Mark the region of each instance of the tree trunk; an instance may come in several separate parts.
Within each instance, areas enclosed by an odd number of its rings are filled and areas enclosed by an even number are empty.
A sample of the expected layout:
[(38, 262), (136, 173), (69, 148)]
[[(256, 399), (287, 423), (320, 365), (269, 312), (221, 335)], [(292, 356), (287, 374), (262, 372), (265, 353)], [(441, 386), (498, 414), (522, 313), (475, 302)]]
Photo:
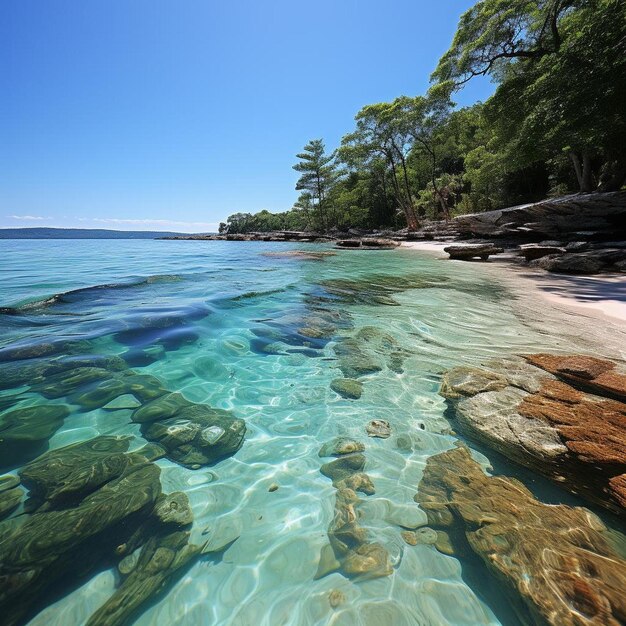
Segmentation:
[(573, 164), (574, 169), (576, 176), (579, 189), (582, 191), (583, 183), (582, 169), (580, 159), (577, 153), (573, 152), (568, 153)]
[(404, 211), (407, 223), (408, 231), (413, 232), (419, 229), (420, 225), (416, 215), (415, 210), (413, 206), (405, 206)]
[(593, 189), (592, 161), (588, 153), (583, 153), (583, 163), (582, 174), (581, 187), (580, 191), (584, 193), (590, 193)]

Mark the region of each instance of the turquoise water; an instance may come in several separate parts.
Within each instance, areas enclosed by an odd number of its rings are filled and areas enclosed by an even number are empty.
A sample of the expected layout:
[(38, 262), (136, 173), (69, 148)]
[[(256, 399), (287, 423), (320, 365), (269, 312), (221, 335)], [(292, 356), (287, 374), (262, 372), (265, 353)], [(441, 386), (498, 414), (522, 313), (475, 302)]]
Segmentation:
[[(1, 372), (27, 362), (7, 350), (52, 344), (47, 360), (88, 354), (121, 356), (132, 372), (154, 376), (169, 392), (180, 392), (188, 401), (230, 411), (247, 424), (244, 444), (232, 455), (194, 470), (166, 458), (157, 459), (163, 492), (184, 491), (193, 509), (191, 543), (207, 543), (207, 554), (193, 561), (157, 601), (142, 607), (134, 623), (144, 626), (160, 624), (299, 625), (328, 624), (409, 625), (469, 625), (507, 623), (506, 614), (491, 607), (464, 580), (460, 562), (428, 545), (408, 546), (399, 535), (402, 530), (424, 526), (427, 518), (413, 500), (427, 458), (453, 446), (456, 440), (444, 415), (445, 402), (437, 393), (441, 372), (453, 365), (478, 363), (492, 356), (549, 348), (550, 339), (529, 329), (515, 316), (504, 288), (487, 279), (476, 264), (448, 263), (414, 251), (342, 251), (317, 258), (273, 254), (294, 250), (323, 250), (320, 246), (252, 242), (100, 241), (4, 241), (0, 263), (0, 359)], [(391, 575), (370, 580), (352, 580), (338, 571), (314, 580), (322, 548), (327, 544), (336, 491), (321, 471), (321, 445), (341, 434), (365, 443), (366, 471), (375, 485), (376, 494), (361, 497), (359, 524), (388, 552), (393, 569)], [(139, 425), (130, 421), (133, 408), (84, 408), (65, 397), (47, 400), (24, 383), (0, 390), (0, 409), (7, 411), (46, 403), (68, 405), (69, 414), (47, 442), (50, 450), (104, 435), (130, 435), (132, 451), (147, 444)], [(116, 583), (114, 566), (105, 562), (58, 593), (30, 619), (30, 624), (82, 625), (112, 594)], [(329, 388), (332, 380), (342, 375), (336, 348), (366, 335), (375, 338), (365, 347), (379, 368), (359, 378), (364, 388), (360, 400), (344, 399)], [(386, 419), (393, 430), (389, 439), (368, 438), (364, 427), (371, 419)], [(14, 474), (29, 458), (1, 470)], [(21, 504), (12, 515), (13, 520), (26, 517)], [(329, 593), (342, 600), (331, 607)]]

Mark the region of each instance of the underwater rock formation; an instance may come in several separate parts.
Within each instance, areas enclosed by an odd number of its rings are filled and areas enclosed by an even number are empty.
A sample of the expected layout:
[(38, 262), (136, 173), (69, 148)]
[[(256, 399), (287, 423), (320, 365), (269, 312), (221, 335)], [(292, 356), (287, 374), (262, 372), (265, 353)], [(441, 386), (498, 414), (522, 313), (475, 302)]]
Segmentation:
[(355, 379), (347, 378), (338, 378), (331, 381), (330, 386), (331, 389), (341, 396), (347, 399), (358, 399), (361, 397), (362, 393), (363, 384)]
[(28, 464), (19, 471), (22, 482), (29, 490), (30, 498), (35, 502), (45, 502), (46, 508), (57, 508), (64, 503), (79, 500), (113, 479), (121, 476), (133, 461), (133, 456), (126, 454), (131, 437), (99, 436), (89, 440), (73, 444), (47, 452)]
[(336, 355), (339, 359), (339, 367), (344, 377), (348, 379), (353, 379), (382, 371), (386, 368), (397, 373), (402, 372), (403, 360), (411, 354), (401, 347), (393, 336), (372, 326), (364, 326), (354, 335), (341, 338), (333, 348)]
[(146, 422), (142, 424), (141, 431), (145, 438), (157, 443), (165, 449), (167, 458), (194, 470), (203, 465), (211, 464), (235, 453), (243, 443), (246, 428), (244, 420), (233, 417), (230, 412), (203, 405), (192, 405), (178, 410), (176, 416), (158, 421)]
[(429, 458), (415, 499), (426, 512), (431, 526), (445, 534), (455, 554), (462, 558), (473, 554), (480, 559), (493, 584), (499, 584), (523, 624), (530, 626), (544, 625), (559, 626), (618, 626), (626, 621), (626, 562), (612, 549), (606, 529), (600, 520), (586, 509), (561, 505), (547, 505), (540, 502), (516, 479), (500, 476), (488, 477), (465, 447), (459, 447)]
[(46, 450), (50, 438), (61, 426), (65, 418), (70, 414), (68, 406), (47, 404), (20, 408), (0, 415), (0, 470), (13, 467), (23, 461), (31, 459)]
[(365, 464), (365, 456), (360, 452), (365, 448), (362, 444), (344, 437), (339, 437), (323, 445), (319, 456), (337, 456), (338, 458), (323, 465), (320, 470), (322, 474), (331, 479), (336, 490), (334, 517), (328, 530), (329, 545), (323, 548), (320, 555), (320, 561), (315, 578), (320, 578), (338, 569), (344, 576), (361, 579), (369, 579), (390, 575), (392, 571), (389, 554), (385, 548), (377, 543), (369, 541), (367, 531), (358, 524), (358, 517), (355, 509), (359, 501), (357, 490), (367, 494), (374, 494), (374, 487), (369, 477), (361, 471)]
[[(71, 586), (93, 572), (104, 563), (117, 561), (122, 580), (114, 595), (91, 617), (90, 624), (126, 624), (143, 604), (160, 594), (185, 566), (201, 552), (202, 546), (188, 545), (188, 532), (181, 530), (193, 523), (193, 514), (186, 494), (179, 492), (164, 495), (161, 490), (159, 467), (147, 461), (149, 445), (136, 452), (128, 453), (129, 437), (100, 436), (93, 439), (48, 452), (21, 470), (23, 484), (30, 489), (31, 501), (37, 503), (19, 524), (9, 520), (0, 524), (0, 605), (4, 623), (11, 625), (19, 623), (45, 605), (51, 591), (62, 585)], [(19, 489), (19, 479), (12, 477), (1, 484), (0, 502)]]
[(142, 543), (138, 532), (148, 517), (161, 491), (158, 466), (152, 464), (130, 466), (124, 474), (108, 482), (74, 506), (65, 509), (36, 512), (20, 524), (12, 524), (10, 519), (0, 524), (0, 579), (3, 583), (0, 587), (0, 611), (6, 624), (15, 624), (34, 611), (44, 599), (45, 594), (55, 583), (66, 578), (75, 580), (90, 571), (103, 560), (116, 554), (121, 555), (135, 542)]
[(592, 357), (547, 355), (525, 355), (525, 361), (491, 361), (488, 368), (454, 368), (444, 375), (440, 393), (452, 404), (456, 426), (466, 434), (519, 463), (540, 472), (566, 488), (621, 515), (626, 514), (626, 403), (616, 399), (623, 392), (626, 378), (613, 362)]
[(201, 552), (202, 546), (189, 544), (189, 531), (177, 531), (160, 537), (151, 537), (143, 546), (137, 560), (132, 567), (122, 573), (121, 583), (114, 593), (89, 619), (86, 626), (121, 626), (128, 624), (146, 602), (155, 600), (193, 561)]

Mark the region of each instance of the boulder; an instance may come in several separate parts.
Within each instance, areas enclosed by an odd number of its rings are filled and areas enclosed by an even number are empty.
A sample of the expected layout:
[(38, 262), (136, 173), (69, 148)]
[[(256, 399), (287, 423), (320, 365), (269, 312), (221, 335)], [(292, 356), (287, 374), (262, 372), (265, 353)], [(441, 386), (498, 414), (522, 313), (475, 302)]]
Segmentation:
[(142, 423), (141, 433), (149, 440), (157, 443), (165, 449), (167, 458), (191, 469), (197, 469), (202, 466), (212, 464), (235, 453), (243, 443), (246, 428), (243, 420), (233, 417), (230, 412), (203, 405), (193, 405), (179, 410), (175, 417), (157, 421)]
[(605, 264), (587, 253), (570, 253), (562, 255), (557, 255), (551, 254), (540, 258), (532, 262), (533, 265), (542, 269), (555, 273), (578, 274), (593, 274), (600, 273), (603, 269)]
[(557, 255), (565, 253), (566, 249), (564, 248), (551, 245), (539, 244), (524, 244), (519, 246), (520, 255), (524, 257), (526, 261), (531, 261), (550, 255)]
[(431, 526), (442, 533), (446, 540), (445, 553), (452, 551), (461, 558), (473, 562), (478, 559), (484, 568), (481, 577), (485, 588), (492, 586), (505, 595), (522, 623), (527, 625), (578, 626), (585, 624), (601, 626), (620, 626), (626, 617), (626, 598), (623, 593), (626, 583), (626, 561), (615, 551), (607, 530), (600, 520), (586, 509), (561, 505), (547, 505), (540, 502), (516, 479), (501, 476), (487, 477), (465, 447), (459, 447), (429, 458), (415, 499), (426, 512)]
[(13, 467), (28, 461), (46, 450), (50, 437), (59, 429), (70, 412), (69, 407), (62, 405), (45, 404), (47, 405), (36, 405), (17, 409), (0, 415), (0, 470)]
[(457, 260), (470, 260), (480, 258), (481, 260), (486, 261), (490, 255), (498, 254), (503, 252), (503, 248), (490, 244), (459, 244), (445, 247), (443, 251), (449, 254), (450, 259)]
[(363, 385), (357, 380), (350, 378), (337, 378), (330, 382), (330, 388), (338, 394), (347, 399), (357, 399), (361, 398)]
[(618, 226), (626, 223), (626, 193), (622, 192), (575, 194), (489, 212), (464, 215), (454, 218), (453, 224), (461, 235), (494, 237), (517, 235), (525, 236), (536, 241), (540, 239), (579, 239), (579, 232), (586, 232), (585, 239), (591, 236), (608, 238), (624, 232), (624, 228)]

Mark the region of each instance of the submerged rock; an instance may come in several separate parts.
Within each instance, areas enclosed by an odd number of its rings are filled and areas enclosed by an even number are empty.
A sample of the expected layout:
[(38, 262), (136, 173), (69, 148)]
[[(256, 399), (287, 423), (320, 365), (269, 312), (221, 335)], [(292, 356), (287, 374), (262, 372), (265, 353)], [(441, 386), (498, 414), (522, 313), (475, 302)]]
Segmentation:
[(6, 517), (15, 510), (20, 503), (24, 494), (23, 490), (19, 487), (14, 487), (0, 492), (0, 520)]
[(154, 601), (199, 556), (202, 546), (189, 544), (189, 532), (179, 531), (160, 537), (153, 537), (143, 546), (134, 566), (122, 579), (121, 584), (111, 597), (91, 617), (87, 622), (87, 626), (122, 626), (129, 623), (145, 603)]
[(187, 495), (182, 492), (175, 492), (165, 495), (161, 495), (156, 502), (153, 512), (154, 516), (164, 525), (171, 525), (179, 527), (187, 526), (192, 523), (194, 518)]
[(361, 472), (365, 465), (366, 460), (364, 455), (359, 453), (343, 455), (336, 459), (325, 464), (320, 468), (320, 472), (325, 476), (329, 478), (334, 482), (343, 480), (356, 473)]
[(322, 457), (337, 456), (337, 457), (357, 452), (361, 452), (365, 450), (365, 446), (360, 442), (354, 440), (347, 437), (337, 437), (332, 440), (323, 444), (323, 445), (319, 452), (319, 456)]
[(143, 423), (167, 419), (176, 416), (181, 409), (193, 406), (193, 403), (185, 399), (183, 395), (179, 393), (168, 393), (148, 402), (133, 412), (132, 418), (132, 422)]
[(71, 508), (41, 512), (37, 512), (17, 526), (4, 521), (0, 526), (0, 578), (4, 583), (0, 589), (0, 607), (4, 623), (11, 625), (23, 620), (24, 616), (36, 610), (46, 590), (59, 581), (67, 577), (71, 579), (87, 572), (100, 563), (102, 558), (130, 549), (131, 539), (148, 517), (161, 491), (158, 466), (151, 464), (130, 466), (125, 474), (112, 480)]
[(69, 406), (48, 404), (19, 408), (0, 415), (0, 469), (9, 468), (25, 462), (42, 453), (47, 447), (49, 438), (59, 429), (70, 412)]
[(517, 480), (501, 476), (487, 477), (464, 446), (429, 458), (415, 499), (427, 513), (431, 526), (444, 532), (448, 547), (439, 542), (445, 552), (451, 550), (462, 558), (471, 554), (480, 559), (490, 580), (487, 584), (500, 586), (509, 599), (521, 622), (530, 625), (576, 626), (583, 623), (611, 626), (618, 626), (626, 616), (626, 600), (622, 590), (626, 587), (626, 562), (612, 548), (605, 528), (598, 518), (585, 509), (559, 505), (546, 505), (540, 502)]
[(243, 443), (246, 428), (243, 420), (233, 417), (230, 412), (203, 405), (194, 405), (180, 409), (174, 418), (144, 423), (141, 428), (142, 433), (148, 440), (153, 441), (165, 448), (167, 457), (180, 464), (192, 468), (213, 463), (235, 453)]
[(90, 440), (73, 444), (47, 452), (21, 469), (19, 473), (23, 483), (30, 491), (31, 498), (37, 501), (45, 501), (47, 508), (56, 508), (57, 504), (81, 499), (106, 483), (122, 475), (134, 459), (127, 453), (130, 437), (99, 436)]
[(267, 252), (262, 253), (262, 256), (277, 258), (290, 258), (308, 261), (320, 261), (325, 259), (326, 257), (335, 256), (336, 252), (328, 251), (302, 250), (288, 250), (290, 251)]
[(391, 433), (391, 427), (388, 421), (383, 419), (376, 419), (369, 422), (366, 426), (366, 430), (367, 434), (371, 437), (382, 438), (386, 438), (390, 437)]
[(345, 398), (352, 399), (359, 399), (361, 396), (363, 387), (362, 383), (354, 379), (348, 378), (338, 378), (331, 381), (330, 386), (333, 391)]

